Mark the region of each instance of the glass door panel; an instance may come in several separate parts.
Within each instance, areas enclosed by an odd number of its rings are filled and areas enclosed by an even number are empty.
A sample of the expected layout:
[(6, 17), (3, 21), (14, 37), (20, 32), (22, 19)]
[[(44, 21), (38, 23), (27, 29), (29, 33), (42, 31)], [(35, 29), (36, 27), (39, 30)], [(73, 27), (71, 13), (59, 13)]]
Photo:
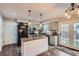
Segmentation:
[(61, 27), (61, 44), (63, 45), (67, 45), (68, 43), (68, 24), (62, 24)]
[(43, 32), (46, 33), (49, 31), (48, 28), (48, 24), (44, 24), (43, 27)]
[(79, 47), (79, 23), (75, 23), (74, 26), (74, 47)]

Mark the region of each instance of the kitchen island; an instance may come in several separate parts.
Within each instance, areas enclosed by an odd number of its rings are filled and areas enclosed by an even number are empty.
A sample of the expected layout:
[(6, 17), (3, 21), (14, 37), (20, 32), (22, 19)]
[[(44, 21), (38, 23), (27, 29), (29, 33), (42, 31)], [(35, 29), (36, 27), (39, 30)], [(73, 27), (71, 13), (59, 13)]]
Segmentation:
[(21, 38), (21, 55), (24, 56), (35, 56), (41, 54), (43, 52), (47, 51), (48, 49), (48, 38), (44, 36), (36, 36), (38, 37), (33, 37), (25, 38)]

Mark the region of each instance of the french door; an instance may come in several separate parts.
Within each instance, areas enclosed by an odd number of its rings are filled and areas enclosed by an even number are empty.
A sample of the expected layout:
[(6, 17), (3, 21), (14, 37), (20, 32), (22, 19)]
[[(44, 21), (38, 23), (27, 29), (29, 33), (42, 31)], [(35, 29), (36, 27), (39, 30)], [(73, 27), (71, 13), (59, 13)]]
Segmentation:
[(73, 44), (74, 42), (74, 47), (78, 47), (79, 49), (79, 23), (74, 23), (74, 40)]
[(67, 46), (68, 47), (76, 49), (79, 49), (79, 21), (73, 21), (69, 22), (65, 22), (59, 23), (59, 33), (62, 35), (59, 35), (59, 45)]
[(60, 41), (61, 43), (59, 44), (64, 45), (68, 45), (68, 24), (61, 24), (61, 30), (60, 28), (61, 32), (60, 35), (61, 33), (60, 39), (61, 37)]

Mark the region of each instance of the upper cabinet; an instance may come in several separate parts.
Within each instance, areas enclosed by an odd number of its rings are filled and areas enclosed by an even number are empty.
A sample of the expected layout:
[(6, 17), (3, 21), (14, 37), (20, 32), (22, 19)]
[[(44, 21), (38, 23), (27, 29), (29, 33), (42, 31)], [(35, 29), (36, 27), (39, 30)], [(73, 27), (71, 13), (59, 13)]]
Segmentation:
[(49, 23), (49, 29), (52, 30), (58, 30), (58, 22), (53, 22)]

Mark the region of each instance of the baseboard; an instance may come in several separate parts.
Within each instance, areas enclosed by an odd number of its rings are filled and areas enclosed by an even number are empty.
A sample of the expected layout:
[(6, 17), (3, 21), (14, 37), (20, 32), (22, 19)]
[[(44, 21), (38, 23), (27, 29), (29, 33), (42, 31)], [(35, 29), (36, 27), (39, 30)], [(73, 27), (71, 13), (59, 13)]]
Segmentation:
[(49, 43), (49, 45), (54, 46), (56, 45), (54, 45)]
[(0, 48), (0, 52), (2, 52), (2, 48)]
[(72, 50), (77, 51), (79, 52), (79, 50), (74, 48), (69, 47), (61, 45), (57, 45), (60, 46), (61, 46)]
[(17, 43), (12, 43), (14, 44), (9, 44), (3, 45), (3, 47), (8, 46), (17, 45)]

